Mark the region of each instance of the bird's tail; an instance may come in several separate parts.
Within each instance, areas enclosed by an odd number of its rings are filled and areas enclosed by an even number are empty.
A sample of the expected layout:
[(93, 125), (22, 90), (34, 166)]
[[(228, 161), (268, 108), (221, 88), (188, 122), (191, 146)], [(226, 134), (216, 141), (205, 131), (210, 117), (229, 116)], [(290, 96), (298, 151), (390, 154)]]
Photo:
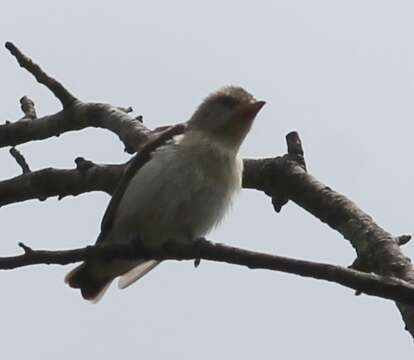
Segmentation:
[(125, 273), (120, 277), (118, 285), (120, 289), (124, 289), (129, 286), (131, 285), (142, 277), (154, 268), (161, 262), (157, 260), (147, 260), (149, 261), (144, 261), (139, 264), (127, 272)]
[(85, 262), (75, 268), (66, 275), (65, 281), (70, 287), (80, 289), (83, 298), (92, 302), (96, 303), (102, 298), (109, 286), (116, 277), (121, 276), (118, 286), (122, 289), (127, 287), (136, 281), (147, 273), (160, 263), (160, 261), (154, 260), (147, 260), (125, 261), (113, 261), (109, 263), (101, 263)]
[(93, 270), (91, 264), (85, 262), (72, 270), (65, 276), (65, 281), (70, 287), (75, 288), (79, 288), (81, 292), (83, 298), (90, 301), (94, 303), (98, 302), (102, 297), (113, 280), (115, 278), (109, 275), (103, 276), (97, 276)]

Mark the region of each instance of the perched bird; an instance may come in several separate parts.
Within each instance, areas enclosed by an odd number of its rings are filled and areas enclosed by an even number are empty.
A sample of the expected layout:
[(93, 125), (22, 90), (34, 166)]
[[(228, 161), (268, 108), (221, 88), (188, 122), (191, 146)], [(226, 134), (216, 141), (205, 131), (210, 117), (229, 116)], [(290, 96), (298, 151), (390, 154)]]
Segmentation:
[[(238, 150), (249, 130), (255, 117), (266, 102), (257, 100), (241, 87), (229, 86), (223, 88), (207, 97), (197, 109), (187, 123), (186, 131), (153, 152), (149, 161), (128, 179), (120, 194), (113, 198), (108, 208), (110, 228), (98, 238), (98, 242), (113, 243), (128, 243), (139, 240), (146, 246), (159, 248), (166, 240), (192, 241), (206, 235), (223, 217), (231, 202), (233, 196), (241, 187), (243, 162), (238, 156)], [(82, 295), (85, 299), (97, 302), (114, 279), (120, 275), (119, 288), (126, 288), (160, 263), (155, 260), (95, 260), (85, 262), (67, 274), (65, 280), (72, 288), (80, 288)]]

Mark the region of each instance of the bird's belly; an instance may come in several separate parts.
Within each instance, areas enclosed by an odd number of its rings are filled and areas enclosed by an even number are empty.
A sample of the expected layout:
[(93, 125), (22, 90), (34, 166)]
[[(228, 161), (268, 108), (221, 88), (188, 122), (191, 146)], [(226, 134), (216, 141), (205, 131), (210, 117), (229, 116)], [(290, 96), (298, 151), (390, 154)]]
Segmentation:
[(186, 239), (194, 239), (206, 235), (220, 220), (227, 207), (229, 201), (228, 194), (222, 193), (206, 188), (195, 192), (186, 194), (185, 198), (177, 198), (173, 196), (164, 199), (168, 211), (159, 212), (157, 208), (143, 214), (143, 219), (139, 219), (143, 235), (151, 241), (161, 241), (173, 238)]
[[(224, 169), (215, 173), (199, 163), (190, 167), (188, 161), (183, 161), (183, 167), (178, 160), (168, 163), (156, 162), (152, 161), (142, 168), (131, 181), (118, 208), (116, 218), (121, 219), (114, 224), (113, 232), (116, 238), (110, 241), (131, 241), (131, 234), (135, 235), (148, 246), (158, 246), (169, 240), (192, 240), (206, 235), (222, 218), (230, 203), (234, 192), (240, 188), (241, 178), (241, 168), (237, 166), (229, 166), (223, 163)], [(159, 164), (164, 165), (161, 170), (157, 168)]]

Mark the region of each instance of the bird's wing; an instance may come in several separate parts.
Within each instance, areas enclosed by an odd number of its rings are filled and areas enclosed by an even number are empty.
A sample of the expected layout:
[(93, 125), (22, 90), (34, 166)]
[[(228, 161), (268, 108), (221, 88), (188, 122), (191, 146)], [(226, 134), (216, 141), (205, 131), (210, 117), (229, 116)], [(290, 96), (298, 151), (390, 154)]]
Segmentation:
[(97, 242), (98, 243), (102, 241), (110, 230), (112, 226), (114, 215), (119, 204), (127, 187), (130, 180), (143, 164), (141, 166), (137, 166), (140, 162), (140, 153), (137, 153), (129, 162), (125, 171), (113, 194), (104, 214), (101, 224), (101, 231), (98, 237)]
[(179, 124), (169, 127), (156, 135), (156, 137), (150, 140), (143, 146), (142, 150), (138, 153), (130, 160), (126, 169), (120, 181), (115, 190), (103, 217), (101, 224), (101, 231), (96, 242), (99, 243), (103, 241), (110, 230), (112, 226), (116, 211), (127, 187), (130, 181), (141, 167), (150, 160), (151, 153), (156, 149), (164, 144), (173, 137), (183, 133), (186, 128), (186, 124)]

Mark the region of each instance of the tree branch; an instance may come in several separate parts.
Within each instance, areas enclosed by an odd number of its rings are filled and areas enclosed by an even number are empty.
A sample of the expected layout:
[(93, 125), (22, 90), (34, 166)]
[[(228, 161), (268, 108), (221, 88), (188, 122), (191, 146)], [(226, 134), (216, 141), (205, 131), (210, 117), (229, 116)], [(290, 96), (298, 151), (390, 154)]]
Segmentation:
[(23, 244), (18, 244), (25, 250), (23, 255), (0, 258), (0, 269), (7, 270), (38, 264), (57, 264), (61, 265), (88, 260), (99, 257), (106, 260), (113, 259), (125, 259), (132, 260), (140, 258), (163, 260), (171, 259), (176, 260), (185, 260), (202, 259), (243, 266), (253, 269), (265, 269), (275, 271), (279, 271), (336, 283), (366, 294), (411, 304), (414, 303), (414, 285), (395, 278), (379, 276), (329, 264), (313, 262), (256, 252), (215, 243), (204, 240), (199, 240), (193, 243), (187, 243), (168, 241), (161, 250), (153, 250), (119, 244), (113, 245), (107, 245), (103, 244), (70, 250), (56, 251), (34, 250)]
[[(73, 169), (62, 169), (48, 168), (35, 171), (11, 178), (6, 180), (0, 181), (0, 206), (4, 206), (10, 204), (33, 199), (53, 197), (58, 196), (63, 198), (70, 195), (74, 196), (93, 191), (100, 191), (112, 194), (121, 178), (128, 163), (122, 164), (97, 164), (88, 160), (88, 165), (85, 167), (81, 158), (74, 159), (78, 166)], [(277, 163), (282, 168), (286, 159), (282, 157), (277, 157), (273, 159), (254, 160), (250, 159), (244, 159), (245, 168), (243, 174), (243, 187), (250, 189), (255, 189), (266, 192), (266, 186), (259, 181), (262, 177), (262, 172), (268, 170), (264, 167), (268, 162)]]
[(50, 137), (57, 136), (70, 131), (76, 131), (90, 127), (97, 127), (109, 130), (118, 135), (119, 139), (124, 143), (125, 149), (128, 153), (133, 153), (139, 150), (144, 142), (150, 139), (151, 133), (141, 122), (115, 107), (108, 104), (96, 103), (84, 103), (77, 101), (72, 106), (52, 115), (43, 116), (34, 120), (25, 118), (17, 122), (0, 125), (0, 147), (13, 146), (36, 140), (42, 140)]
[(78, 160), (78, 164), (76, 168), (72, 169), (60, 169), (48, 168), (28, 173), (0, 182), (0, 206), (32, 199), (39, 199), (44, 200), (49, 197), (58, 196), (60, 199), (70, 195), (74, 196), (91, 191), (101, 191), (112, 194), (121, 177), (126, 165), (124, 164), (117, 165), (97, 164), (91, 163), (85, 167), (83, 162)]
[[(23, 175), (18, 176), (8, 180), (0, 181), (0, 206), (32, 199), (37, 199), (44, 200), (49, 197), (57, 196), (61, 199), (66, 196), (71, 195), (75, 196), (85, 192), (96, 191), (102, 191), (112, 194), (119, 183), (126, 168), (129, 172), (134, 172), (148, 160), (151, 152), (156, 148), (173, 136), (180, 134), (185, 130), (185, 124), (179, 124), (155, 134), (143, 147), (141, 151), (130, 161), (126, 164), (112, 165), (99, 165), (79, 157), (75, 159), (76, 168), (71, 170), (49, 168), (33, 172), (27, 171), (23, 171)], [(21, 154), (13, 147), (11, 153), (22, 168), (27, 164)]]
[[(377, 237), (387, 233), (376, 225), (373, 220), (356, 207), (349, 208), (350, 201), (318, 182), (312, 176), (305, 173), (303, 169), (304, 165), (295, 163), (291, 153), (287, 155), (270, 159), (253, 160), (249, 159), (245, 160), (245, 168), (243, 179), (243, 187), (261, 190), (272, 196), (281, 191), (288, 194), (291, 199), (304, 207), (332, 227), (336, 226), (338, 231), (346, 233), (353, 241), (357, 242), (358, 230), (346, 230), (347, 226), (361, 226), (379, 228), (374, 232), (362, 228), (362, 240), (375, 243)], [(122, 175), (125, 165), (98, 165), (88, 162), (87, 166), (80, 166), (73, 170), (65, 170), (47, 169), (20, 176), (10, 180), (0, 182), (0, 194), (1, 204), (41, 197), (61, 195), (76, 195), (82, 192), (97, 190), (112, 193)], [(376, 270), (371, 266), (377, 252), (384, 257), (381, 261), (389, 261), (389, 253), (374, 248), (370, 264), (370, 268), (365, 268), (364, 271)], [(391, 247), (398, 247), (403, 242), (399, 239), (406, 241), (410, 236), (404, 236), (395, 238), (390, 235)], [(398, 304), (408, 325), (411, 307), (404, 304)], [(318, 191), (323, 192), (315, 198), (315, 189), (309, 189), (309, 187), (317, 186)], [(397, 272), (389, 274), (383, 271), (382, 275), (399, 277)], [(340, 225), (343, 218), (348, 219), (344, 224)], [(364, 252), (359, 254), (359, 258), (365, 257)]]
[[(293, 157), (297, 155), (289, 153), (282, 157), (256, 160), (248, 159), (244, 160), (245, 168), (243, 176), (243, 184), (245, 188), (252, 188), (263, 191), (272, 197), (277, 196), (288, 197), (340, 232), (346, 235), (358, 245), (358, 231), (351, 229), (356, 226), (361, 229), (363, 235), (362, 242), (368, 234), (367, 242), (374, 245), (378, 235), (380, 240), (384, 238), (381, 234), (385, 234), (387, 241), (391, 241), (392, 252), (376, 250), (374, 246), (371, 262), (379, 261), (378, 265), (386, 266), (390, 262), (398, 267), (399, 262), (393, 262), (394, 246), (401, 255), (398, 244), (390, 234), (381, 229), (373, 232), (368, 229), (378, 227), (370, 218), (344, 197), (334, 192), (305, 172), (303, 165), (295, 162)], [(61, 198), (68, 195), (76, 195), (90, 191), (104, 191), (111, 194), (114, 190), (124, 170), (125, 164), (119, 165), (99, 165), (91, 163), (86, 169), (81, 167), (71, 170), (46, 169), (22, 175), (12, 179), (0, 182), (0, 205), (38, 198), (43, 199), (50, 196), (57, 196)], [(372, 267), (372, 270), (381, 274), (399, 277), (398, 273), (381, 271)], [(404, 307), (405, 321), (409, 323), (407, 311)], [(376, 261), (376, 254), (381, 255), (381, 259)], [(341, 224), (341, 219), (346, 219), (345, 224)], [(364, 256), (359, 251), (359, 257)], [(352, 227), (347, 229), (346, 224)]]
[(20, 51), (14, 44), (10, 42), (6, 42), (5, 46), (16, 59), (21, 67), (22, 67), (31, 73), (36, 79), (40, 83), (44, 85), (59, 99), (62, 104), (64, 108), (71, 106), (76, 100), (76, 99), (63, 85), (53, 78), (49, 76), (35, 63), (29, 58)]
[[(355, 204), (343, 195), (336, 192), (306, 172), (300, 158), (296, 162), (294, 153), (288, 154), (281, 158), (254, 160), (245, 160), (246, 173), (255, 175), (244, 179), (244, 186), (264, 191), (271, 196), (285, 196), (343, 235), (349, 241), (356, 251), (357, 255), (369, 270), (383, 276), (397, 277), (410, 283), (414, 284), (414, 271), (410, 259), (403, 254), (400, 248), (400, 241), (395, 241), (395, 237), (379, 226), (369, 215), (364, 212)], [(408, 331), (414, 336), (414, 307), (405, 304), (397, 303)]]
[(69, 131), (75, 131), (90, 127), (98, 127), (106, 129), (116, 134), (124, 144), (126, 152), (133, 153), (138, 151), (141, 147), (151, 136), (151, 131), (141, 124), (142, 117), (133, 117), (127, 114), (133, 109), (121, 108), (101, 103), (83, 103), (73, 95), (59, 82), (48, 75), (36, 64), (11, 43), (7, 42), (5, 46), (17, 60), (20, 65), (34, 75), (37, 81), (47, 87), (61, 102), (63, 106), (63, 110), (55, 114), (36, 118), (33, 101), (24, 96), (21, 101), (23, 110), (26, 116), (17, 122), (0, 125), (0, 147), (13, 146), (31, 141), (44, 139), (62, 134)]

